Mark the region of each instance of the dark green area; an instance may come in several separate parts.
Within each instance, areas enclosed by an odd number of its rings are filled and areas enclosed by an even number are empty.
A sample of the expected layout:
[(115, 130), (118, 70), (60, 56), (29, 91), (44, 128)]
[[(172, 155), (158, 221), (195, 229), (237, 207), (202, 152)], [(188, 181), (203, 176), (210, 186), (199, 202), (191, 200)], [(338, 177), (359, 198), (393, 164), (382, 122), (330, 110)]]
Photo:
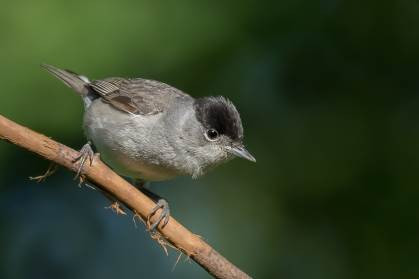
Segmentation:
[[(247, 147), (259, 161), (255, 164), (241, 160), (234, 160), (198, 180), (184, 178), (157, 184), (152, 188), (170, 201), (173, 216), (205, 239), (231, 261), (256, 278), (419, 278), (419, 258), (419, 173), (419, 3), (415, 1), (225, 1), (79, 1), (2, 1), (0, 12), (0, 113), (72, 147), (79, 148), (85, 143), (81, 127), (82, 105), (76, 94), (42, 70), (38, 64), (48, 63), (76, 71), (92, 78), (112, 76), (142, 77), (160, 80), (175, 86), (194, 96), (226, 95), (238, 106), (244, 122)], [(182, 258), (172, 272), (178, 253), (172, 250), (167, 258), (158, 244), (150, 240), (141, 223), (136, 230), (130, 217), (120, 217), (105, 209), (109, 202), (97, 192), (85, 187), (78, 188), (70, 173), (62, 169), (41, 185), (29, 180), (28, 176), (41, 174), (48, 166), (48, 162), (4, 142), (0, 143), (0, 278), (208, 278), (208, 274), (194, 263)]]

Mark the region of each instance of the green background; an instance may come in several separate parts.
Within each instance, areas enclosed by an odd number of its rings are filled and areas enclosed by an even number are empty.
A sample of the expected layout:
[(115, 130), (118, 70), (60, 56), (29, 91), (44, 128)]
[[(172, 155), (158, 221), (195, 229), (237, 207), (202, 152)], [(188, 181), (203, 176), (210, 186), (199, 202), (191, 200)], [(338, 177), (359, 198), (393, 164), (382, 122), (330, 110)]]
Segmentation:
[[(51, 1), (3, 1), (0, 10), (0, 113), (76, 149), (86, 143), (81, 129), (82, 105), (78, 96), (39, 67), (42, 62), (70, 69), (94, 79), (112, 76), (141, 77), (164, 81), (194, 96), (223, 95), (231, 99), (239, 109), (244, 123), (246, 145), (258, 160), (256, 164), (237, 159), (220, 167), (201, 179), (182, 178), (152, 185), (152, 189), (169, 200), (173, 216), (238, 266), (256, 278), (419, 278), (419, 188), (417, 184), (419, 159), (419, 3), (415, 1), (284, 0), (280, 1)], [(168, 258), (141, 225), (136, 229), (130, 216), (121, 217), (103, 208), (110, 204), (101, 194), (86, 187), (79, 188), (68, 171), (61, 169), (44, 183), (38, 184), (27, 178), (45, 172), (48, 162), (5, 142), (0, 143), (0, 278), (208, 278), (207, 272), (183, 257), (173, 270), (178, 254), (172, 249)]]

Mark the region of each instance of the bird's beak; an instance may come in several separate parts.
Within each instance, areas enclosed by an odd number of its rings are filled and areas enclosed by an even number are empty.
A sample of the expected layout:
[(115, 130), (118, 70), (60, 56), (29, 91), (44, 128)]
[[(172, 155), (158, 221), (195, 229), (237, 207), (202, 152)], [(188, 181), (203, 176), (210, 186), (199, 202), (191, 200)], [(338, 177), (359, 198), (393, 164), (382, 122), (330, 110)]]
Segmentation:
[(227, 150), (230, 153), (238, 157), (249, 160), (249, 161), (256, 162), (256, 159), (243, 147), (228, 147)]

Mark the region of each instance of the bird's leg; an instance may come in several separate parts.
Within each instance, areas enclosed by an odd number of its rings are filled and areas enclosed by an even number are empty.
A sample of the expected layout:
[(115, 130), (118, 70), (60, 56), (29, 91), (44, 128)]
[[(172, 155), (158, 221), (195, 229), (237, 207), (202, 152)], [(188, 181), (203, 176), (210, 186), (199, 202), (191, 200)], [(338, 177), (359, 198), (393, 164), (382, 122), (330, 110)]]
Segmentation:
[[(157, 203), (150, 213), (147, 218), (147, 224), (149, 224), (149, 227), (150, 231), (155, 231), (155, 230), (160, 224), (162, 221), (162, 228), (167, 225), (168, 222), (170, 217), (170, 210), (168, 202), (163, 198), (156, 194), (145, 188), (144, 188), (140, 190)], [(160, 215), (155, 223), (151, 224), (150, 219), (159, 209), (163, 209)]]
[(153, 231), (157, 228), (162, 221), (163, 221), (161, 228), (165, 227), (169, 221), (170, 217), (170, 208), (168, 203), (165, 199), (161, 198), (159, 198), (156, 205), (152, 210), (147, 219), (148, 224), (152, 224), (150, 222), (150, 218), (156, 213), (158, 209), (162, 209), (162, 211), (156, 222), (150, 226), (150, 230)]
[[(162, 223), (162, 228), (167, 225), (168, 222), (170, 217), (170, 210), (168, 202), (163, 198), (149, 190), (150, 189), (145, 188), (145, 182), (141, 180), (137, 180), (133, 182), (135, 183), (134, 184), (137, 188), (151, 199), (156, 202), (156, 206), (155, 206), (147, 217), (147, 221), (148, 229), (153, 232), (155, 231), (158, 226)], [(162, 210), (160, 215), (155, 223), (151, 224), (150, 218), (154, 215), (156, 214), (156, 212), (160, 209)]]
[(78, 179), (76, 178), (80, 177), (82, 170), (87, 159), (89, 160), (91, 166), (93, 161), (94, 155), (94, 153), (91, 146), (91, 142), (89, 140), (82, 148), (79, 153), (80, 153), (78, 157), (73, 160), (73, 163), (80, 161), (79, 165), (78, 170), (74, 178), (74, 179)]

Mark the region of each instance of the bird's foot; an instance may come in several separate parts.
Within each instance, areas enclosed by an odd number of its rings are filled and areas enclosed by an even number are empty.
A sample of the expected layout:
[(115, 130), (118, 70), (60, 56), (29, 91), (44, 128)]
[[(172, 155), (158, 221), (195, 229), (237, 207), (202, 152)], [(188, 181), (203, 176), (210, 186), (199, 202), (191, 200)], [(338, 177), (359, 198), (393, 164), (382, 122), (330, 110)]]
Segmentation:
[(78, 157), (73, 160), (73, 163), (80, 161), (78, 169), (76, 174), (74, 178), (75, 179), (79, 178), (81, 176), (84, 165), (86, 162), (86, 160), (89, 160), (91, 167), (94, 157), (94, 153), (91, 146), (91, 142), (89, 140), (89, 142), (85, 144), (82, 148), (79, 153), (80, 153)]
[[(170, 210), (168, 202), (164, 199), (159, 199), (156, 206), (152, 209), (151, 213), (148, 215), (147, 220), (147, 226), (149, 231), (154, 232), (158, 226), (159, 226), (161, 222), (162, 224), (161, 228), (165, 227), (169, 221), (170, 217)], [(160, 208), (162, 210), (157, 220), (152, 224), (150, 218), (155, 215)]]
[(118, 215), (126, 215), (126, 212), (121, 208), (120, 204), (116, 201), (115, 201), (109, 206), (104, 208), (110, 209), (116, 213)]

